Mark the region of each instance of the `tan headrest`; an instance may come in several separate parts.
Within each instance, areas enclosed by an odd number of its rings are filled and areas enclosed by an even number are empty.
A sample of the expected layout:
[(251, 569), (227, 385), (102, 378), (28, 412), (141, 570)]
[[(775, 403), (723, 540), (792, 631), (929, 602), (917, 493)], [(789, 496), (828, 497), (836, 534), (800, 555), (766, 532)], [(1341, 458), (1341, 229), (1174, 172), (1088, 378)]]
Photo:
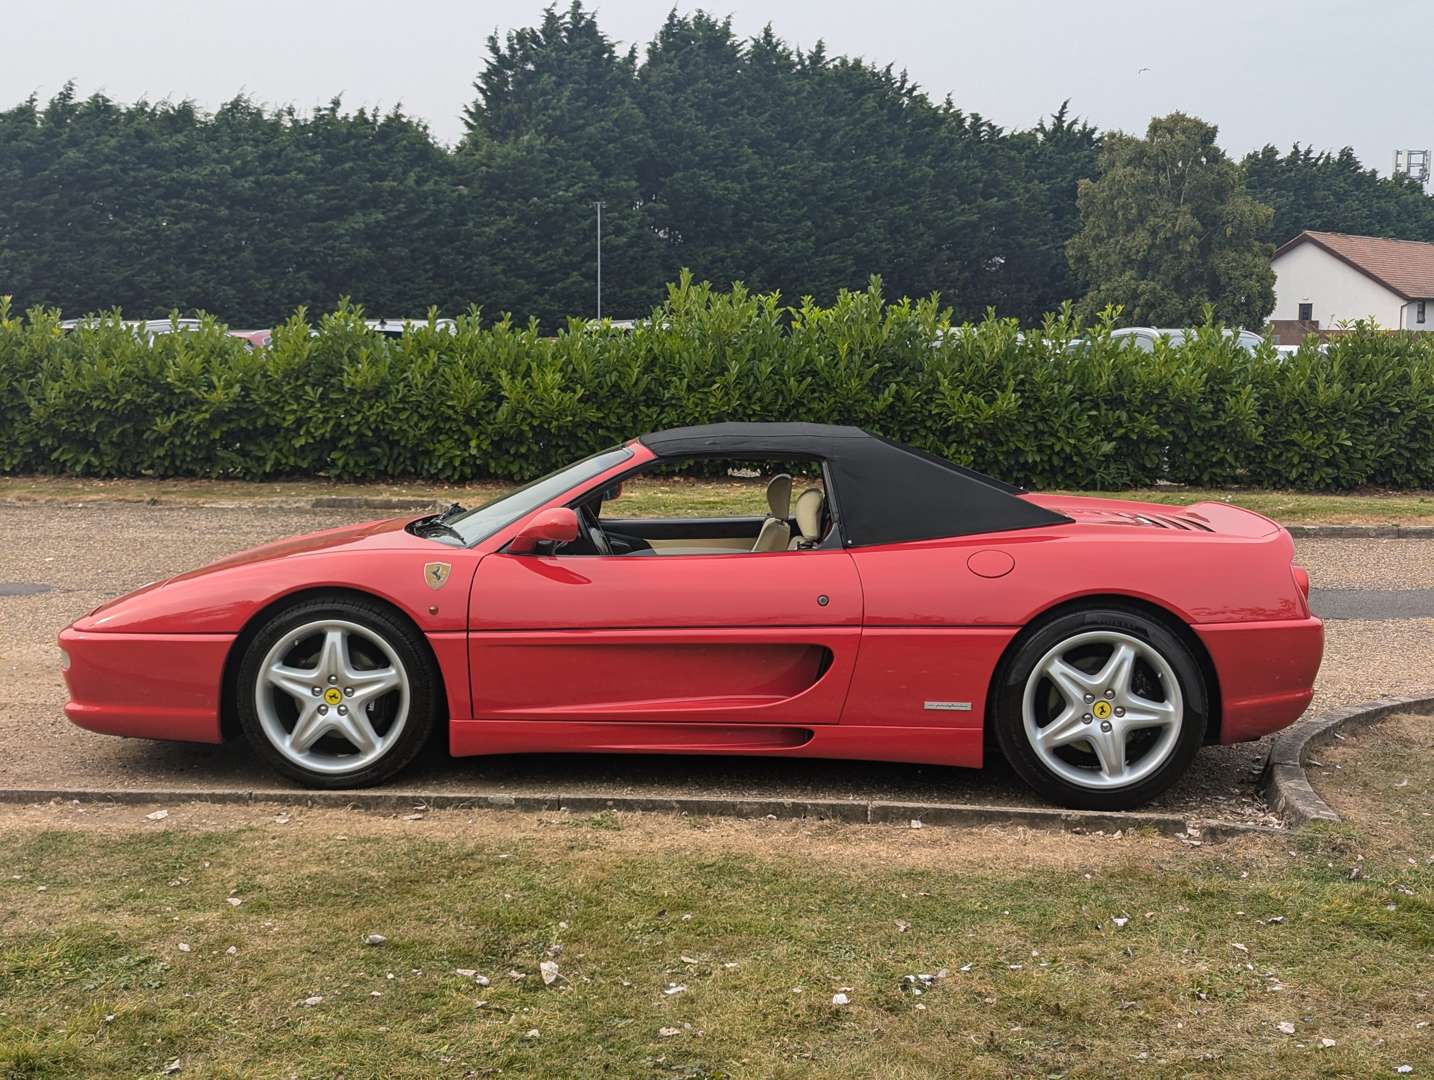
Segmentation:
[(808, 488), (801, 493), (796, 502), (795, 515), (797, 526), (800, 533), (805, 539), (820, 539), (821, 523), (824, 506), (824, 494), (819, 488)]
[(790, 515), (792, 478), (789, 474), (778, 474), (769, 482), (766, 493), (770, 516), (781, 521), (786, 521)]

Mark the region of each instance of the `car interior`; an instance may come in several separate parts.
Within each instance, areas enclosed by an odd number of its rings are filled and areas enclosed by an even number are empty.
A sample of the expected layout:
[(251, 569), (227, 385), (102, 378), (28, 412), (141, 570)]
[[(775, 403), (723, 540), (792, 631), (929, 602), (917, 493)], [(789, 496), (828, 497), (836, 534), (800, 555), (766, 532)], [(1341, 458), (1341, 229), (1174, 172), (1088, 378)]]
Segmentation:
[(623, 483), (611, 484), (574, 504), (580, 526), (577, 539), (556, 549), (559, 555), (628, 555), (643, 556), (737, 554), (805, 551), (822, 548), (838, 541), (819, 461), (745, 461), (726, 465), (727, 475), (762, 481), (752, 485), (752, 513), (748, 515), (705, 517), (699, 512), (659, 518), (626, 517), (622, 510)]

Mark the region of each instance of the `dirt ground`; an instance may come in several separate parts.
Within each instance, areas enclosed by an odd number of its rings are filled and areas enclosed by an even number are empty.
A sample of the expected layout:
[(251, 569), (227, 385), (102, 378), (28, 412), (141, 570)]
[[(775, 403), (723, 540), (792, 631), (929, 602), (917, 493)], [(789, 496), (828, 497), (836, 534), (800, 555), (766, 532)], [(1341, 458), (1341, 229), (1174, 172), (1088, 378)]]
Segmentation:
[[(82, 731), (67, 723), (60, 709), (65, 697), (54, 637), (65, 624), (108, 598), (154, 580), (280, 536), (375, 517), (376, 512), (240, 507), (176, 508), (135, 505), (11, 505), (0, 508), (0, 747), (0, 787), (31, 787), (243, 789), (283, 793), (295, 790), (262, 767), (242, 744), (214, 747), (121, 740)], [(433, 752), (402, 777), (404, 789), (480, 794), (557, 792), (965, 802), (1029, 803), (1033, 798), (999, 759), (980, 772), (927, 766), (761, 759), (531, 756), (452, 760)], [(1327, 625), (1327, 651), (1313, 709), (1434, 687), (1434, 620), (1334, 620)], [(1415, 540), (1299, 541), (1299, 558), (1321, 588), (1404, 589), (1434, 586), (1434, 542)], [(1205, 748), (1185, 780), (1150, 809), (1196, 817), (1273, 822), (1254, 786), (1267, 746), (1259, 743)], [(51, 587), (33, 595), (6, 595), (6, 587), (26, 583)]]

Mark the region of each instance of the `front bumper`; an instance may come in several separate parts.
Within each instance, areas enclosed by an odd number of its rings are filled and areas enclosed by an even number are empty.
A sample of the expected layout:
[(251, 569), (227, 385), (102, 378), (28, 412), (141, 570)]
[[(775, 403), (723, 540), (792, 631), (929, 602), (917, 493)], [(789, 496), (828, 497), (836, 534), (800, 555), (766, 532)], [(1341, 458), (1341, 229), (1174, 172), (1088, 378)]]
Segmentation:
[(1255, 739), (1292, 724), (1308, 707), (1323, 653), (1323, 623), (1314, 617), (1301, 620), (1196, 625), (1192, 627), (1210, 654), (1219, 680), (1222, 711), (1218, 741), (1225, 744)]
[(79, 726), (96, 732), (131, 737), (217, 743), (222, 741), (219, 702), (224, 664), (235, 637), (230, 634), (135, 634), (83, 631), (72, 626), (61, 632), (58, 643), (70, 659), (64, 674), (71, 700), (63, 707), (67, 717)]

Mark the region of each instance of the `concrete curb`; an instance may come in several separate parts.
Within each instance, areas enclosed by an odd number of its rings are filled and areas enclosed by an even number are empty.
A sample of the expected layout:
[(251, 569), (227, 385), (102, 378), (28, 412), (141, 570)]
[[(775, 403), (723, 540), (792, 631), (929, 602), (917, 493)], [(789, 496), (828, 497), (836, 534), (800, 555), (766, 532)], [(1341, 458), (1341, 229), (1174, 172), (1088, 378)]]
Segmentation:
[(435, 794), (416, 791), (343, 791), (155, 789), (0, 788), (0, 803), (41, 803), (59, 800), (133, 805), (138, 804), (192, 802), (240, 805), (271, 803), (286, 805), (388, 812), (424, 809), (551, 811), (598, 813), (606, 811), (647, 812), (754, 819), (811, 819), (866, 824), (906, 824), (919, 820), (923, 826), (1016, 826), (1082, 832), (1151, 829), (1165, 836), (1187, 836), (1193, 827), (1201, 840), (1217, 840), (1239, 835), (1279, 832), (1269, 826), (1238, 822), (1190, 820), (1178, 815), (1141, 812), (1114, 813), (1064, 810), (1055, 808), (969, 804), (940, 804), (885, 801), (748, 799), (719, 797), (566, 795), (483, 795)]
[(1402, 525), (1396, 524), (1378, 525), (1328, 524), (1296, 525), (1285, 526), (1292, 537), (1300, 538), (1323, 539), (1434, 539), (1434, 526), (1424, 525)]
[(1342, 818), (1315, 791), (1309, 781), (1305, 768), (1310, 751), (1333, 740), (1337, 732), (1366, 726), (1396, 712), (1434, 713), (1434, 695), (1426, 694), (1397, 698), (1383, 698), (1378, 701), (1335, 709), (1298, 723), (1280, 733), (1274, 740), (1260, 781), (1261, 787), (1272, 807), (1292, 826), (1297, 827), (1316, 821), (1339, 822)]
[(386, 510), (430, 510), (442, 508), (446, 504), (441, 500), (412, 497), (380, 497), (330, 496), (313, 498), (308, 505), (313, 509), (363, 509)]

